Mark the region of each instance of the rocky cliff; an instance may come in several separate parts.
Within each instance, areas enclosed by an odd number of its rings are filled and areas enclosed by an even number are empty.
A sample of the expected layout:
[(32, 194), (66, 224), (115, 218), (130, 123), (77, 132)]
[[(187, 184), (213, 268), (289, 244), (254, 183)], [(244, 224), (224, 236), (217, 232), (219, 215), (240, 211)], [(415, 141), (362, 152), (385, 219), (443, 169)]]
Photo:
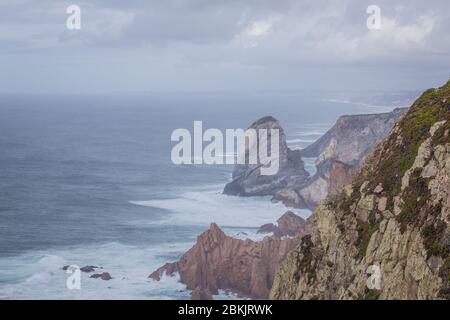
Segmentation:
[[(277, 299), (421, 299), (450, 298), (450, 197), (449, 193), (450, 153), (449, 125), (450, 115), (450, 82), (440, 88), (427, 90), (411, 107), (406, 114), (394, 127), (387, 138), (380, 142), (367, 158), (359, 172), (341, 193), (322, 202), (313, 213), (313, 232), (303, 238), (282, 264), (275, 276), (270, 298)], [(379, 287), (367, 287), (368, 271), (380, 268), (381, 282)], [(340, 160), (353, 161), (353, 157)]]
[(263, 241), (257, 241), (236, 239), (226, 235), (216, 224), (212, 224), (208, 230), (198, 236), (196, 244), (176, 262), (167, 264), (152, 273), (149, 277), (155, 280), (159, 280), (163, 274), (171, 275), (178, 271), (182, 283), (186, 284), (188, 289), (194, 290), (193, 297), (203, 299), (217, 293), (219, 289), (228, 290), (243, 296), (259, 299), (268, 298), (274, 275), (279, 265), (307, 231), (304, 220), (292, 213), (288, 212), (279, 219), (277, 226), (271, 224), (272, 229), (264, 231), (277, 233), (276, 235), (264, 237)]
[(394, 125), (406, 112), (407, 108), (398, 108), (389, 113), (343, 116), (338, 119), (336, 123), (327, 133), (314, 143), (300, 151), (301, 156), (308, 157), (315, 157), (317, 170), (316, 174), (303, 183), (279, 190), (273, 198), (281, 201), (288, 206), (314, 209), (318, 203), (329, 195), (334, 195), (340, 192), (343, 185), (349, 182), (370, 150), (387, 135)]

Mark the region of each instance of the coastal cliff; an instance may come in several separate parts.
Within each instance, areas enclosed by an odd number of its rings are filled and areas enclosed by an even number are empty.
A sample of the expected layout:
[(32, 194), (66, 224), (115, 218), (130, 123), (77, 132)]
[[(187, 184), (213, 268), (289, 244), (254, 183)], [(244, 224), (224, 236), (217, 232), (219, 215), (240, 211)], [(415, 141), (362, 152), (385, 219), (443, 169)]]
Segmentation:
[(266, 116), (253, 123), (248, 129), (254, 129), (257, 133), (262, 129), (268, 130), (275, 129), (279, 131), (279, 169), (277, 174), (273, 175), (260, 175), (260, 164), (236, 164), (232, 176), (232, 181), (225, 186), (223, 193), (228, 195), (249, 196), (256, 196), (273, 195), (279, 190), (283, 188), (290, 187), (304, 183), (309, 176), (308, 172), (305, 170), (303, 161), (298, 150), (294, 151), (287, 147), (285, 133), (278, 120), (270, 116)]
[[(360, 115), (348, 115), (340, 117), (332, 128), (322, 137), (313, 144), (302, 150), (292, 150), (287, 147), (285, 133), (278, 120), (270, 116), (259, 119), (249, 127), (256, 130), (263, 129), (276, 129), (280, 130), (279, 152), (280, 156), (280, 169), (277, 175), (269, 176), (261, 176), (257, 165), (236, 165), (232, 175), (232, 181), (225, 186), (224, 193), (229, 195), (250, 196), (272, 195), (274, 201), (281, 201), (289, 207), (314, 209), (318, 203), (329, 195), (334, 195), (341, 189), (344, 184), (348, 183), (371, 148), (388, 134), (394, 125), (401, 117), (406, 112), (407, 108), (398, 108), (388, 113)], [(302, 157), (312, 157), (316, 158), (317, 173), (311, 177), (304, 168)]]
[[(322, 202), (313, 213), (312, 219), (313, 231), (302, 239), (281, 265), (275, 277), (270, 297), (274, 299), (450, 299), (450, 180), (450, 141), (449, 137), (450, 103), (450, 81), (441, 88), (428, 90), (421, 95), (383, 141), (379, 143), (366, 159), (350, 184), (346, 185), (339, 194)], [(368, 271), (374, 266), (381, 271), (381, 284), (379, 288), (367, 288)]]
[[(301, 236), (305, 235), (307, 231), (304, 220), (291, 213), (287, 213), (278, 220), (278, 225), (266, 231), (276, 233), (276, 235), (264, 237), (262, 241), (243, 240), (229, 237), (215, 224), (211, 224), (210, 228), (198, 236), (196, 244), (181, 257), (179, 261), (172, 263), (168, 263), (152, 273), (149, 277), (155, 280), (159, 281), (164, 274), (173, 275), (176, 271), (180, 276), (180, 281), (186, 285), (188, 289), (194, 290), (193, 297), (209, 297), (213, 294), (217, 294), (219, 289), (229, 290), (242, 296), (258, 299), (268, 299), (269, 291), (272, 286), (273, 278), (279, 265), (298, 242)], [(260, 231), (265, 232), (263, 226)]]

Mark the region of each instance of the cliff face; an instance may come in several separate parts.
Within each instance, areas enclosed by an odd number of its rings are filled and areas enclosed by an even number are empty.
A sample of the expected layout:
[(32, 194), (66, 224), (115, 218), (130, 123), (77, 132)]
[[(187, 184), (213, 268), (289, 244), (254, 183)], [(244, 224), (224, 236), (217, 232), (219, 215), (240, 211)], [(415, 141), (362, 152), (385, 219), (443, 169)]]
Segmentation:
[(257, 133), (261, 129), (271, 130), (269, 129), (279, 129), (279, 170), (277, 174), (273, 175), (260, 175), (260, 164), (236, 164), (232, 176), (232, 181), (225, 186), (223, 194), (245, 196), (254, 196), (273, 195), (279, 190), (283, 188), (304, 183), (309, 176), (308, 172), (304, 169), (304, 164), (300, 156), (299, 151), (293, 151), (288, 148), (286, 142), (286, 137), (283, 129), (277, 120), (271, 116), (267, 116), (260, 119), (253, 123), (248, 129), (255, 129)]
[[(282, 264), (275, 277), (270, 297), (274, 299), (362, 299), (366, 298), (393, 299), (421, 299), (450, 298), (450, 197), (449, 193), (450, 153), (449, 125), (450, 115), (450, 81), (443, 87), (426, 91), (412, 106), (407, 113), (394, 127), (387, 138), (382, 141), (366, 159), (360, 171), (341, 193), (322, 202), (313, 213), (313, 230), (311, 235), (305, 236)], [(381, 272), (381, 287), (369, 289), (367, 285), (369, 265), (379, 267)]]
[(376, 144), (388, 134), (394, 125), (401, 117), (406, 112), (407, 108), (398, 108), (388, 113), (353, 115), (346, 115), (339, 118), (334, 126), (315, 142), (301, 151), (301, 157), (313, 157), (317, 158), (316, 164), (318, 164), (327, 159), (334, 159), (349, 164), (359, 164), (373, 147)]
[(362, 162), (372, 148), (387, 135), (394, 125), (405, 113), (408, 108), (398, 108), (389, 113), (343, 116), (339, 118), (334, 126), (323, 136), (305, 149), (299, 151), (302, 157), (316, 157), (317, 173), (306, 182), (280, 191), (275, 194), (275, 199), (279, 199), (289, 206), (296, 207), (306, 207), (314, 210), (318, 203), (330, 195), (334, 195), (341, 191), (342, 186), (350, 182)]
[(241, 295), (258, 299), (268, 298), (274, 275), (280, 263), (285, 259), (287, 255), (297, 244), (301, 236), (307, 232), (307, 227), (303, 219), (288, 212), (278, 220), (278, 226), (271, 225), (275, 229), (267, 231), (276, 231), (277, 235), (264, 237), (263, 241), (242, 240), (227, 236), (216, 224), (212, 224), (210, 228), (199, 236), (195, 245), (181, 257), (179, 261), (166, 264), (151, 274), (150, 279), (159, 280), (164, 273), (169, 275), (179, 272), (181, 282), (187, 285), (188, 289), (195, 290), (195, 297), (219, 293), (217, 289), (230, 290)]

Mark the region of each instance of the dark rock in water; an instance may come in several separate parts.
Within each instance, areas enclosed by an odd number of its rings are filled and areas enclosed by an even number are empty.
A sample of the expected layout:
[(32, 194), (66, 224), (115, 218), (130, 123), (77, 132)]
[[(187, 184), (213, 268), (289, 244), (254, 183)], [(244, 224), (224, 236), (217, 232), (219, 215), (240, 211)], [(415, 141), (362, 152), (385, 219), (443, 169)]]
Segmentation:
[(167, 263), (149, 275), (149, 278), (154, 279), (152, 280), (160, 281), (163, 275), (165, 274), (169, 276), (173, 275), (176, 271), (177, 273), (176, 264), (172, 263)]
[[(260, 119), (251, 125), (248, 129), (255, 129), (257, 133), (262, 129), (266, 129), (269, 133), (271, 129), (279, 129), (279, 169), (277, 174), (271, 175), (261, 175), (260, 164), (236, 164), (232, 176), (232, 181), (225, 186), (223, 193), (228, 195), (253, 196), (274, 195), (279, 190), (286, 187), (302, 184), (308, 178), (309, 174), (304, 168), (304, 164), (301, 158), (299, 151), (293, 151), (288, 148), (286, 142), (286, 137), (283, 129), (275, 118), (268, 116)], [(268, 143), (269, 147), (270, 150), (270, 143)]]
[(213, 300), (213, 298), (211, 292), (207, 289), (204, 290), (199, 287), (197, 287), (191, 294), (191, 300)]
[(80, 268), (81, 271), (87, 273), (94, 272), (95, 270), (96, 269), (100, 267), (89, 265), (87, 266), (83, 266), (85, 267)]
[(90, 276), (90, 278), (94, 278), (95, 279), (99, 278), (103, 280), (107, 281), (112, 279), (111, 275), (107, 272), (104, 272), (100, 274), (94, 274)]
[(279, 232), (279, 230), (277, 226), (272, 223), (262, 225), (258, 230), (257, 233), (267, 234), (269, 233), (273, 233), (275, 234)]
[(63, 266), (62, 270), (67, 271), (65, 270), (69, 270), (67, 269), (71, 266), (70, 265), (66, 265), (64, 266)]

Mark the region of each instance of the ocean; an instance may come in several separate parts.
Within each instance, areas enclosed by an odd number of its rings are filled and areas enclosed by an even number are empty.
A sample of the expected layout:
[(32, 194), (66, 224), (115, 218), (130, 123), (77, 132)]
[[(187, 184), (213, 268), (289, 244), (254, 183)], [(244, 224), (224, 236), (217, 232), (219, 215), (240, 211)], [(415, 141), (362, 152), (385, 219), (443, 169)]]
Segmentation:
[[(167, 277), (159, 282), (148, 279), (149, 274), (164, 263), (176, 260), (195, 243), (197, 236), (215, 221), (228, 234), (241, 238), (259, 239), (256, 229), (264, 223), (273, 222), (287, 210), (281, 203), (271, 203), (270, 197), (239, 198), (220, 194), (231, 177), (232, 165), (173, 165), (170, 158), (172, 131), (178, 128), (193, 129), (194, 120), (202, 120), (204, 128), (245, 128), (262, 116), (271, 115), (277, 118), (285, 130), (289, 148), (302, 148), (313, 142), (330, 128), (340, 115), (391, 111), (393, 107), (383, 107), (326, 99), (320, 95), (269, 93), (219, 93), (88, 96), (54, 95), (0, 95), (0, 299), (181, 299), (190, 297), (190, 292), (174, 277)], [(82, 273), (81, 290), (69, 290), (66, 286), (67, 275), (61, 268), (69, 264), (78, 266), (93, 265), (100, 266), (114, 278), (109, 281), (89, 278), (88, 274)], [(307, 171), (314, 172), (314, 159), (305, 159)], [(310, 216), (309, 210), (295, 210), (302, 217)], [(221, 292), (220, 298), (235, 299), (232, 294)]]

